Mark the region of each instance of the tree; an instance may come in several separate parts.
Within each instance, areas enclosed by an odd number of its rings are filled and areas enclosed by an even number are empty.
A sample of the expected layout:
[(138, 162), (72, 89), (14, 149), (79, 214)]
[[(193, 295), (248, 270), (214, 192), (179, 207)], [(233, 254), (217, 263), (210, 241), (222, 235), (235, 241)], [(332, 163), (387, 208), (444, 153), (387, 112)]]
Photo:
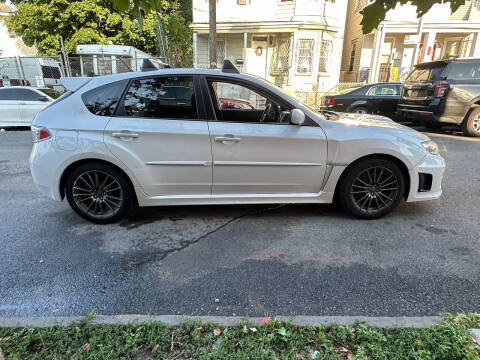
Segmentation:
[[(367, 34), (378, 27), (379, 23), (385, 19), (386, 13), (389, 10), (394, 9), (397, 4), (403, 4), (410, 3), (417, 7), (416, 13), (418, 18), (425, 14), (435, 4), (439, 4), (445, 2), (442, 0), (374, 0), (376, 1), (367, 6), (360, 12), (363, 16), (361, 23), (363, 29), (363, 33)], [(460, 6), (465, 4), (465, 0), (449, 0), (450, 6), (452, 13), (457, 10)]]
[[(22, 38), (28, 46), (36, 45), (40, 55), (58, 55), (60, 51), (59, 36), (64, 38), (66, 51), (70, 54), (74, 54), (77, 44), (116, 44), (133, 46), (153, 55), (158, 55), (159, 46), (157, 36), (157, 24), (161, 21), (164, 31), (164, 36), (168, 37), (169, 49), (168, 55), (175, 60), (176, 65), (190, 65), (192, 61), (191, 38), (191, 32), (186, 21), (178, 10), (179, 6), (178, 2), (162, 1), (157, 10), (144, 13), (136, 8), (132, 0), (132, 5), (122, 13), (117, 12), (110, 0), (37, 0), (33, 1), (13, 0), (17, 7), (16, 15), (7, 19), (7, 25), (9, 29)], [(138, 18), (138, 14), (142, 14), (140, 22)]]

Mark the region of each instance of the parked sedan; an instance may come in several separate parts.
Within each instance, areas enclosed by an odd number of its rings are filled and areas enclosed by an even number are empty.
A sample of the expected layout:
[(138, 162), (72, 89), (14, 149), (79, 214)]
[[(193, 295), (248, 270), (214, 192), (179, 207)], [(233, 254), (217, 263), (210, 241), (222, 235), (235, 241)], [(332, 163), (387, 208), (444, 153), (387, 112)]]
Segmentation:
[(328, 105), (327, 109), (332, 111), (362, 114), (378, 114), (391, 118), (395, 118), (397, 109), (397, 105), (400, 99), (401, 91), (401, 84), (393, 83), (377, 83), (375, 84), (370, 84), (354, 89), (348, 89), (343, 91), (337, 95), (330, 96), (327, 101)]
[[(425, 135), (380, 116), (316, 112), (273, 85), (259, 78), (236, 72), (200, 69), (166, 69), (147, 73), (134, 72), (90, 78), (70, 78), (62, 81), (70, 93), (36, 116), (32, 128), (34, 143), (30, 158), (30, 167), (34, 182), (42, 193), (55, 200), (67, 199), (74, 211), (87, 220), (98, 223), (118, 221), (139, 206), (272, 203), (331, 203), (335, 198), (348, 213), (359, 218), (372, 219), (388, 214), (404, 199), (408, 202), (435, 199), (442, 195), (441, 183), (445, 165), (436, 145)], [(222, 108), (219, 93), (226, 88), (230, 95), (257, 104), (255, 109)], [(179, 96), (175, 102), (163, 102), (164, 88), (179, 86), (190, 87), (194, 96)]]
[(19, 126), (30, 126), (35, 115), (54, 101), (61, 94), (51, 89), (45, 88), (19, 87), (8, 87), (0, 88), (0, 127)]

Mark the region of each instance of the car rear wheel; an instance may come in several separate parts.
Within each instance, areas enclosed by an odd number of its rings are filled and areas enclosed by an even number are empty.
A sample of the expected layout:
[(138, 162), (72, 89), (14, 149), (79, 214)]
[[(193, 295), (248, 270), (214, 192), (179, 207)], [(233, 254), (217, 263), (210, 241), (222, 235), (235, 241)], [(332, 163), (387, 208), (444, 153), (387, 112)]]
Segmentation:
[(360, 114), (368, 114), (369, 112), (368, 108), (364, 107), (358, 107), (353, 110), (353, 113)]
[(385, 159), (375, 158), (371, 158), (359, 162), (346, 170), (347, 172), (339, 185), (338, 200), (343, 209), (355, 217), (362, 219), (374, 219), (379, 218), (391, 212), (397, 207), (405, 193), (405, 179), (398, 165), (391, 161)]
[(466, 135), (476, 137), (480, 137), (480, 107), (475, 107), (470, 113), (468, 117), (463, 123), (463, 131)]
[(125, 216), (134, 209), (136, 203), (133, 191), (127, 179), (118, 169), (103, 163), (87, 163), (79, 166), (69, 174), (66, 184), (66, 196), (69, 203), (73, 210), (80, 216), (89, 221), (102, 224), (111, 223), (119, 220)]

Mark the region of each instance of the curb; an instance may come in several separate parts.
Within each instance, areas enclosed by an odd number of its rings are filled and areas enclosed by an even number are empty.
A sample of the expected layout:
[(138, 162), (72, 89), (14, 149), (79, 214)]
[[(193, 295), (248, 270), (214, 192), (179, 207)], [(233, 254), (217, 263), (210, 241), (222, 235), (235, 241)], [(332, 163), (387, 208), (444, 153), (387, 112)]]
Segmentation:
[[(299, 326), (327, 326), (335, 324), (340, 325), (352, 325), (357, 321), (362, 321), (372, 327), (391, 328), (425, 328), (433, 325), (442, 322), (443, 318), (439, 316), (421, 317), (376, 317), (354, 316), (275, 316), (274, 318), (279, 320), (288, 321), (294, 325)], [(157, 321), (169, 326), (174, 327), (187, 320), (197, 320), (203, 323), (213, 322), (223, 327), (237, 325), (247, 321), (253, 324), (261, 325), (270, 320), (272, 318), (258, 317), (220, 316), (197, 316), (163, 315), (156, 316), (140, 315), (96, 315), (91, 322), (94, 325), (107, 325), (133, 323), (139, 324), (153, 321)], [(0, 328), (31, 327), (38, 328), (56, 326), (54, 325), (67, 326), (80, 321), (85, 317), (75, 316), (70, 317), (36, 317), (14, 318), (0, 318)], [(480, 342), (480, 331), (475, 335)]]

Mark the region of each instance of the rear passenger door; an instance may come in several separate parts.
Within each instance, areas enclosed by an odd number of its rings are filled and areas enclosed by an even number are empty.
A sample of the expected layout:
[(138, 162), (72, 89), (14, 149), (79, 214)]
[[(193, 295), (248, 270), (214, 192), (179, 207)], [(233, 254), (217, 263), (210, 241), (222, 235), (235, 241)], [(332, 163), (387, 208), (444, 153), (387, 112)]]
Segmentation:
[(144, 192), (150, 196), (201, 195), (210, 195), (212, 183), (212, 157), (208, 125), (197, 105), (197, 99), (193, 76), (169, 75), (131, 79), (114, 115), (108, 123), (104, 135), (106, 146), (118, 158), (135, 174)]
[(373, 98), (375, 113), (389, 117), (394, 117), (397, 109), (397, 105), (400, 98), (400, 84), (379, 84), (374, 87), (374, 93)]
[(19, 126), (23, 124), (20, 117), (20, 112), (18, 102), (15, 98), (14, 93), (14, 89), (10, 88), (4, 88), (0, 90), (0, 109), (1, 107), (0, 116), (0, 126)]
[(25, 88), (18, 88), (17, 91), (17, 96), (19, 103), (20, 114), (22, 121), (29, 125), (30, 125), (37, 113), (38, 113), (42, 110), (51, 102), (50, 98), (43, 94), (41, 94), (34, 90)]

